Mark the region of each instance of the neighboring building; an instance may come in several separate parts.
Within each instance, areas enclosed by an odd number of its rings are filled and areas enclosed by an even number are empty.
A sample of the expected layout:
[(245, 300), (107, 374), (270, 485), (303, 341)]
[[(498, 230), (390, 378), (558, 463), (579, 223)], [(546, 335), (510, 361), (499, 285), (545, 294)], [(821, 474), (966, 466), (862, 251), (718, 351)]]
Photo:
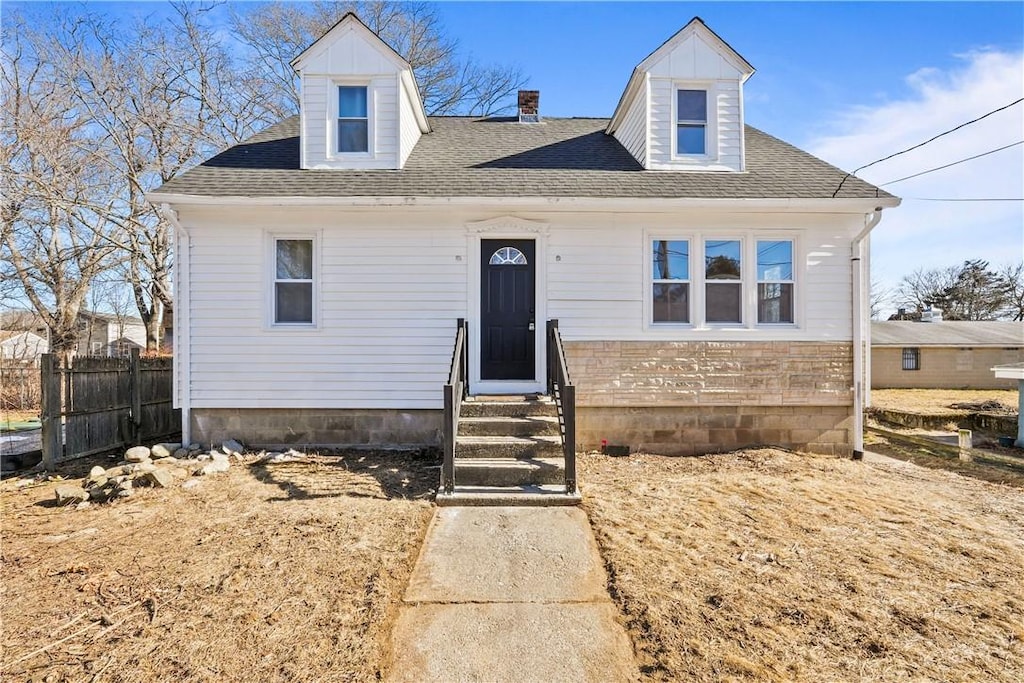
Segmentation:
[(78, 318), (79, 335), (77, 355), (108, 356), (128, 356), (133, 348), (146, 350), (146, 332), (144, 324), (140, 318), (128, 316), (82, 311)]
[(924, 322), (892, 321), (872, 322), (871, 388), (1013, 389), (1017, 384), (1011, 379), (995, 377), (991, 370), (993, 366), (1024, 362), (1024, 322), (984, 321), (930, 321), (927, 315)]
[(469, 391), (474, 394), (545, 392), (545, 321), (558, 319), (577, 393), (579, 447), (595, 448), (602, 440), (662, 453), (704, 453), (763, 443), (844, 455), (858, 449), (866, 304), (865, 237), (896, 198), (744, 123), (742, 89), (754, 68), (697, 18), (637, 65), (611, 119), (544, 117), (537, 91), (520, 92), (519, 117), (427, 117), (410, 65), (350, 13), (292, 62), (301, 77), (301, 113), (204, 162), (149, 195), (176, 228), (175, 401), (183, 411), (185, 439), (207, 442), (233, 436), (254, 444), (437, 444), (441, 436), (442, 402), (459, 317), (469, 321)]
[(0, 331), (0, 359), (21, 363), (37, 365), (42, 354), (48, 352), (48, 343), (46, 338), (30, 331)]

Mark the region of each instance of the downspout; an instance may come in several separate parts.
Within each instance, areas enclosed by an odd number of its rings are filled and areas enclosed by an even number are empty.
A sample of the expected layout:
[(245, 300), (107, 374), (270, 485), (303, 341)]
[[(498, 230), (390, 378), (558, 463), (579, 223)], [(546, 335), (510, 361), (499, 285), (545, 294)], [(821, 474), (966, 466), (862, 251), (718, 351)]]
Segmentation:
[(162, 203), (157, 206), (159, 212), (172, 227), (175, 240), (174, 301), (173, 313), (174, 317), (174, 381), (172, 385), (176, 405), (181, 411), (181, 434), (182, 442), (186, 447), (191, 443), (190, 406), (191, 380), (190, 375), (190, 343), (191, 333), (188, 327), (188, 317), (187, 310), (190, 305), (188, 294), (189, 287), (190, 249), (189, 235), (178, 219), (177, 212), (167, 203)]
[(866, 265), (864, 253), (865, 244), (871, 231), (881, 221), (882, 207), (877, 207), (873, 212), (865, 215), (865, 227), (854, 238), (851, 247), (853, 331), (853, 384), (854, 395), (853, 418), (853, 460), (859, 460), (863, 458), (864, 411), (866, 406), (865, 395), (865, 356), (867, 351), (866, 346), (870, 344), (870, 329), (865, 323), (865, 271)]

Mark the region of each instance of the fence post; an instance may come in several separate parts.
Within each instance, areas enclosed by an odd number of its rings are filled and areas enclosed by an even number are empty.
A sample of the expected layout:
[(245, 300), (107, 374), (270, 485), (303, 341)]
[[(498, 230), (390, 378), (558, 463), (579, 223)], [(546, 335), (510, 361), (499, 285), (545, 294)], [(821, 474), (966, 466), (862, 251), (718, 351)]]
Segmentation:
[(42, 464), (46, 470), (52, 471), (63, 454), (63, 432), (61, 415), (62, 411), (60, 370), (58, 357), (50, 352), (41, 355), (40, 371), (41, 385), (41, 430)]
[(130, 440), (133, 445), (139, 445), (139, 440), (142, 407), (141, 388), (140, 350), (132, 347), (129, 360), (130, 410)]

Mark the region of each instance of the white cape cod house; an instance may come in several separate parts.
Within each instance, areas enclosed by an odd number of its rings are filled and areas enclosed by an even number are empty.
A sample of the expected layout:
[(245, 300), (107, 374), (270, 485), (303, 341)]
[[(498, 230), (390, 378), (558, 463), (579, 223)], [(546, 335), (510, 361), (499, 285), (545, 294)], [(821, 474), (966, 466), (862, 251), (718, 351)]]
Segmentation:
[[(292, 62), (301, 79), (301, 112), (194, 168), (149, 195), (176, 226), (176, 402), (183, 412), (185, 438), (211, 443), (231, 436), (255, 445), (440, 444), (446, 429), (442, 386), (449, 382), (459, 319), (465, 321), (467, 395), (548, 393), (548, 366), (561, 349), (575, 393), (575, 446), (587, 449), (607, 443), (668, 454), (696, 454), (764, 444), (846, 455), (861, 448), (859, 420), (864, 370), (867, 237), (883, 210), (900, 200), (744, 123), (743, 87), (754, 68), (697, 18), (636, 66), (611, 119), (546, 118), (533, 91), (520, 92), (518, 117), (427, 117), (409, 64), (350, 13)], [(550, 346), (550, 320), (558, 320), (559, 345)]]

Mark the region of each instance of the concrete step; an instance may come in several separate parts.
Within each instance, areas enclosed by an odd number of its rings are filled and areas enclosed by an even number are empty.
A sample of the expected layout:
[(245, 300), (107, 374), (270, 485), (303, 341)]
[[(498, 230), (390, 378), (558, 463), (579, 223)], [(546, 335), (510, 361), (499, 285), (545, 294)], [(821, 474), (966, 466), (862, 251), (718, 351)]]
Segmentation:
[(545, 435), (529, 437), (507, 436), (484, 436), (460, 435), (456, 437), (455, 459), (500, 458), (519, 458), (556, 457), (562, 455), (562, 445), (560, 436)]
[(541, 436), (556, 436), (560, 434), (560, 429), (557, 417), (547, 416), (531, 416), (527, 417), (463, 417), (459, 419), (458, 434), (469, 436), (516, 436), (520, 437)]
[(566, 494), (564, 485), (553, 485), (501, 487), (480, 487), (456, 485), (455, 490), (452, 494), (437, 493), (436, 502), (438, 506), (564, 506), (581, 504), (581, 496), (579, 491), (572, 494)]
[(549, 397), (515, 396), (473, 396), (463, 400), (461, 408), (461, 417), (514, 417), (553, 416), (557, 415), (555, 404)]
[(564, 458), (540, 458), (522, 459), (500, 458), (478, 458), (474, 459), (455, 460), (455, 481), (458, 486), (487, 486), (492, 487), (553, 484), (564, 484)]

